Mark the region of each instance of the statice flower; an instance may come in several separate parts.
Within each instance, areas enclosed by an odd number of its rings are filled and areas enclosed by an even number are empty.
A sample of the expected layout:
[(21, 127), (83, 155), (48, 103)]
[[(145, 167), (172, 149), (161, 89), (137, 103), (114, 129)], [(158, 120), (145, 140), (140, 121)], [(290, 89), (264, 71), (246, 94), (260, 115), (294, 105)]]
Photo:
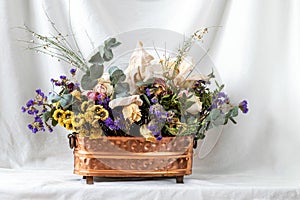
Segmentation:
[(247, 113), (248, 111), (248, 109), (247, 105), (248, 107), (248, 102), (245, 100), (243, 100), (243, 101), (239, 103), (239, 107), (240, 109), (243, 113)]

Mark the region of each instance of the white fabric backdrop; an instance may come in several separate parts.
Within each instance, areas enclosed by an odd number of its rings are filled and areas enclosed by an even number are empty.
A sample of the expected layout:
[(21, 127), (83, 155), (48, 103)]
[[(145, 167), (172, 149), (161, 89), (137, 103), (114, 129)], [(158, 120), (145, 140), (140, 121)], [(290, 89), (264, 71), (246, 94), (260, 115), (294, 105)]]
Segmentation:
[[(211, 30), (205, 39), (204, 47), (210, 50), (210, 54), (231, 98), (237, 102), (245, 98), (249, 101), (250, 111), (247, 115), (241, 115), (238, 119), (238, 125), (231, 125), (224, 128), (220, 141), (206, 159), (195, 161), (194, 178), (215, 175), (240, 175), (262, 177), (277, 177), (294, 181), (300, 179), (300, 157), (298, 156), (300, 139), (298, 124), (300, 109), (298, 105), (300, 84), (300, 53), (300, 2), (296, 0), (262, 0), (227, 1), (195, 0), (186, 1), (174, 0), (131, 0), (127, 1), (115, 0), (90, 1), (72, 0), (70, 7), (71, 23), (81, 50), (87, 56), (93, 50), (85, 32), (87, 32), (96, 46), (110, 35), (117, 35), (123, 32), (143, 28), (160, 28), (188, 34), (200, 27), (209, 26), (222, 26)], [(72, 170), (72, 152), (68, 148), (64, 130), (34, 135), (26, 128), (29, 118), (20, 112), (20, 108), (33, 94), (37, 86), (46, 91), (50, 88), (49, 79), (68, 72), (67, 67), (51, 58), (31, 52), (25, 51), (18, 39), (30, 39), (22, 31), (16, 28), (25, 24), (46, 35), (52, 31), (43, 10), (45, 10), (61, 31), (70, 34), (69, 1), (65, 0), (40, 1), (36, 0), (0, 0), (0, 48), (0, 128), (1, 132), (0, 149), (0, 167), (12, 169), (59, 169)]]

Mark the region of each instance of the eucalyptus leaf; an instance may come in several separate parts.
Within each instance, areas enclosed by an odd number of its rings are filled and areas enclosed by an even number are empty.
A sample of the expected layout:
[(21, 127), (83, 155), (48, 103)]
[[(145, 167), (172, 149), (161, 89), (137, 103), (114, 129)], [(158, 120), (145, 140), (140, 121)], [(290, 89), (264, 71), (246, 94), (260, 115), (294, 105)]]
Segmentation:
[(49, 96), (48, 98), (48, 102), (50, 103), (54, 103), (58, 102), (61, 98), (60, 96), (55, 93), (52, 92)]
[(88, 61), (89, 63), (98, 64), (103, 64), (104, 62), (104, 60), (100, 54), (100, 52), (97, 52), (96, 54), (92, 56), (90, 60)]
[(90, 78), (93, 79), (98, 79), (103, 75), (104, 67), (103, 65), (95, 64), (93, 64), (90, 68)]
[(108, 39), (104, 41), (104, 43), (105, 47), (110, 49), (116, 47), (120, 45), (121, 43), (116, 40), (116, 38), (108, 38)]
[(62, 95), (62, 96), (60, 100), (60, 104), (64, 109), (68, 107), (71, 103), (73, 98), (72, 94), (66, 94)]
[(88, 74), (84, 74), (86, 75), (83, 75), (81, 81), (81, 85), (84, 90), (92, 90), (96, 85), (98, 82), (98, 80), (96, 79), (92, 79)]
[(129, 96), (128, 92), (129, 90), (129, 84), (127, 83), (119, 83), (115, 85), (115, 92), (116, 98)]
[(104, 48), (103, 60), (104, 59), (106, 61), (110, 61), (113, 57), (113, 53), (111, 49), (108, 49)]
[(110, 80), (112, 84), (113, 85), (114, 85), (123, 81), (126, 79), (126, 76), (123, 71), (116, 66), (114, 66), (110, 68), (109, 71), (110, 76)]

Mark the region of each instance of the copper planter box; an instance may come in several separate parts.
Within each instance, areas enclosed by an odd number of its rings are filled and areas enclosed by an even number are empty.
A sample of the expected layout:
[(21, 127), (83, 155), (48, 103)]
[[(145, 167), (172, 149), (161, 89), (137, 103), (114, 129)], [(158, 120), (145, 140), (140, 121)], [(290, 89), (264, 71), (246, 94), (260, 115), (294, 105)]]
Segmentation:
[(183, 183), (183, 177), (192, 173), (193, 140), (193, 137), (188, 136), (176, 137), (166, 137), (159, 141), (151, 142), (139, 137), (105, 137), (98, 139), (80, 138), (76, 135), (75, 139), (74, 160), (74, 173), (85, 177), (87, 184), (93, 184), (93, 176), (106, 177), (176, 177), (177, 183)]

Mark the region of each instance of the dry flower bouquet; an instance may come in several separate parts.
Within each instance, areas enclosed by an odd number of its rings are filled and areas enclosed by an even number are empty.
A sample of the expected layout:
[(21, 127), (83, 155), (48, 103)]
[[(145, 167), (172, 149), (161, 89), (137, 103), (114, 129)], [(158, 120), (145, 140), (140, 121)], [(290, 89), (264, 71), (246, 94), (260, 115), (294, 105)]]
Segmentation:
[[(39, 34), (26, 27), (25, 30), (32, 34), (34, 40), (28, 41), (30, 49), (50, 55), (68, 63), (70, 67), (70, 76), (62, 75), (58, 78), (50, 79), (54, 89), (46, 93), (37, 88), (35, 98), (29, 100), (21, 110), (33, 117), (33, 122), (27, 126), (34, 133), (47, 130), (52, 132), (54, 127), (58, 125), (73, 133), (68, 135), (71, 148), (74, 148), (74, 172), (87, 177), (87, 183), (93, 183), (93, 176), (126, 177), (173, 176), (177, 177), (177, 182), (183, 182), (183, 176), (191, 173), (192, 155), (192, 149), (198, 139), (203, 139), (207, 130), (220, 125), (225, 125), (230, 121), (236, 123), (234, 119), (240, 110), (244, 113), (248, 112), (247, 104), (245, 100), (236, 105), (231, 103), (229, 98), (223, 91), (224, 85), (217, 83), (213, 72), (207, 75), (192, 73), (195, 67), (188, 53), (193, 44), (202, 39), (208, 28), (198, 30), (183, 42), (176, 55), (172, 57), (165, 55), (157, 59), (143, 48), (143, 43), (139, 42), (131, 57), (125, 70), (115, 66), (111, 66), (106, 70), (106, 64), (113, 59), (113, 49), (122, 44), (115, 38), (109, 38), (98, 48), (96, 53), (87, 61), (79, 51), (73, 49), (65, 36), (58, 32), (56, 36), (47, 37)], [(77, 74), (82, 75), (80, 83), (75, 78)], [(217, 87), (211, 87), (212, 83)]]

